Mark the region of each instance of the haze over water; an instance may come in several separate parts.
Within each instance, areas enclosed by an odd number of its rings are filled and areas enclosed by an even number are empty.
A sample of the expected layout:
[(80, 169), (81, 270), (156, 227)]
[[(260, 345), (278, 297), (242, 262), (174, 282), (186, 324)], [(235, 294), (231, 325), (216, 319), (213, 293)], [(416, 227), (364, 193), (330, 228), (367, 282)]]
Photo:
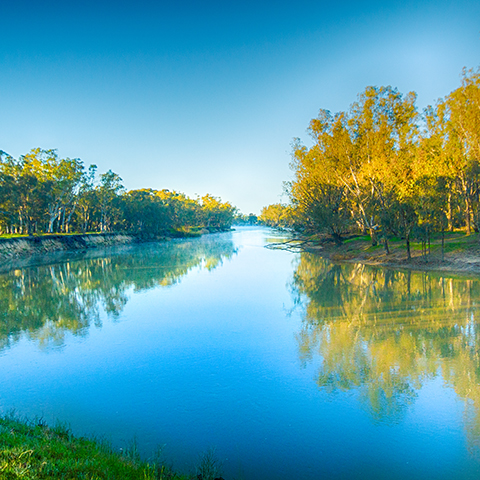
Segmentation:
[(177, 469), (188, 471), (208, 448), (215, 447), (226, 479), (340, 478), (359, 479), (389, 478), (474, 479), (480, 473), (480, 375), (478, 310), (480, 289), (478, 280), (370, 268), (354, 264), (334, 265), (312, 255), (263, 248), (268, 243), (280, 239), (269, 230), (257, 228), (241, 228), (232, 233), (90, 254), (10, 271), (0, 275), (0, 407), (3, 413), (14, 407), (19, 414), (70, 423), (75, 434), (99, 434), (124, 449), (135, 436), (142, 453), (148, 457), (159, 444)]

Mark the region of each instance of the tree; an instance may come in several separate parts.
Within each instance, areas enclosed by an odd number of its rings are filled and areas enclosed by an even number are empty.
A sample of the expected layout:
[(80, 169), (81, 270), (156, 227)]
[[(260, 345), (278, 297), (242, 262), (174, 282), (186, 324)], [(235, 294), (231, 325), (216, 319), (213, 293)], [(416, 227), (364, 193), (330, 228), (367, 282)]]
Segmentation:
[(463, 70), (462, 85), (451, 93), (446, 99), (444, 120), (447, 124), (445, 131), (447, 136), (445, 143), (448, 147), (448, 151), (455, 161), (455, 173), (465, 204), (465, 220), (467, 233), (471, 233), (471, 225), (474, 215), (474, 210), (478, 208), (479, 184), (478, 178), (480, 169), (480, 71)]
[(280, 204), (273, 204), (266, 207), (262, 208), (261, 214), (258, 219), (261, 223), (267, 226), (281, 228), (289, 228), (293, 227), (293, 222), (292, 207), (288, 205)]
[[(94, 186), (97, 167), (96, 165), (90, 165), (87, 172), (83, 174), (77, 198), (78, 200), (76, 204), (78, 208), (77, 221), (77, 226), (81, 232), (89, 231), (91, 224), (91, 214), (95, 204), (96, 194)], [(73, 208), (71, 214), (71, 216), (75, 211)]]
[(222, 202), (221, 199), (215, 197), (207, 193), (205, 196), (201, 197), (200, 202), (203, 216), (202, 220), (205, 227), (221, 230), (227, 229), (231, 227), (237, 211), (229, 202)]
[(112, 227), (116, 214), (118, 214), (118, 208), (117, 201), (120, 195), (124, 190), (121, 177), (110, 169), (105, 173), (100, 175), (100, 185), (96, 187), (95, 191), (98, 201), (98, 207), (100, 219), (99, 222), (100, 231), (102, 232), (109, 231)]
[[(306, 148), (297, 138), (294, 142), (291, 166), (296, 177), (287, 187), (287, 192), (300, 222), (310, 231), (328, 231), (338, 242), (343, 232), (355, 225), (363, 232), (370, 234), (373, 246), (377, 244), (377, 233), (382, 227), (381, 222), (393, 224), (393, 218), (387, 218), (392, 213), (387, 206), (387, 199), (408, 197), (413, 180), (411, 166), (417, 144), (417, 113), (415, 105), (416, 96), (413, 92), (404, 96), (391, 87), (367, 87), (347, 113), (342, 111), (334, 115), (322, 109), (317, 117), (310, 122), (309, 133), (315, 142), (311, 148)], [(382, 228), (385, 245), (388, 251), (387, 228)]]

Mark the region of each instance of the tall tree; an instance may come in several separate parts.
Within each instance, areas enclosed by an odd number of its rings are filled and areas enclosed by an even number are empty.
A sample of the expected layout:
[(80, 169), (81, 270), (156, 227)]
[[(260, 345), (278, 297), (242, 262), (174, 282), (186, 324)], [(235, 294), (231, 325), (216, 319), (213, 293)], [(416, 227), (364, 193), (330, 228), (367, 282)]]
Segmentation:
[(99, 223), (100, 231), (103, 232), (109, 231), (113, 225), (115, 214), (118, 213), (118, 207), (117, 203), (119, 196), (124, 190), (121, 177), (110, 169), (105, 173), (100, 175), (100, 183), (95, 190), (98, 201)]

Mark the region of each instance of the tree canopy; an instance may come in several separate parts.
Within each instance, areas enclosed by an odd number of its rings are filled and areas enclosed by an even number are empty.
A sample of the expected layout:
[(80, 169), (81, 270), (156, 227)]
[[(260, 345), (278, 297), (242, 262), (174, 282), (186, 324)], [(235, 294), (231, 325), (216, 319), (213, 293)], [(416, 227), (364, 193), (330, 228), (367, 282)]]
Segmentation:
[(393, 236), (406, 239), (408, 253), (411, 236), (427, 241), (432, 233), (463, 228), (469, 233), (480, 229), (480, 70), (463, 70), (461, 86), (420, 114), (416, 105), (416, 95), (413, 91), (405, 95), (391, 87), (367, 87), (347, 111), (333, 114), (321, 108), (318, 116), (311, 120), (308, 130), (313, 143), (309, 148), (298, 139), (293, 140), (291, 165), (294, 179), (284, 185), (290, 201), (289, 205), (273, 205), (264, 208), (261, 218), (268, 225), (288, 226), (310, 233), (325, 233), (339, 243), (346, 233), (359, 232), (370, 235), (373, 244), (383, 240), (388, 251), (388, 237)]
[(230, 229), (238, 210), (229, 203), (209, 194), (200, 198), (192, 199), (182, 193), (168, 190), (143, 189), (127, 191), (120, 176), (111, 170), (97, 176), (97, 168), (94, 164), (86, 168), (80, 159), (60, 158), (55, 150), (45, 150), (37, 148), (17, 159), (0, 150), (0, 233), (49, 233), (125, 231), (149, 235), (163, 235), (205, 228), (212, 231)]

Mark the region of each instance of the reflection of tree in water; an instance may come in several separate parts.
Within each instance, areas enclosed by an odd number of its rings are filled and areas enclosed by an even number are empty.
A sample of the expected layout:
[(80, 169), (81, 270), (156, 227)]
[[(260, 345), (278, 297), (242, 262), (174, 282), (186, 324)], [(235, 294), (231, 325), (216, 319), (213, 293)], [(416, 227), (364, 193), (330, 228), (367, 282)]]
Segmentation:
[(294, 274), (293, 289), (305, 308), (303, 327), (298, 335), (299, 355), (304, 362), (309, 362), (317, 355), (322, 359), (317, 378), (319, 386), (331, 392), (355, 389), (359, 392), (374, 417), (384, 421), (398, 419), (412, 401), (425, 379), (440, 374), (470, 406), (468, 433), (472, 442), (477, 443), (480, 438), (480, 419), (477, 413), (472, 418), (472, 409), (477, 412), (480, 406), (480, 360), (479, 356), (480, 328), (475, 320), (480, 304), (480, 282), (466, 279), (444, 278), (434, 274), (392, 271), (352, 264), (336, 265), (310, 254), (302, 254)]
[(0, 275), (0, 349), (8, 347), (23, 334), (43, 345), (62, 345), (66, 332), (85, 335), (91, 323), (100, 326), (99, 308), (103, 308), (110, 317), (117, 318), (128, 301), (127, 290), (141, 291), (160, 286), (174, 285), (194, 267), (212, 270), (222, 263), (223, 259), (232, 257), (237, 251), (227, 235), (215, 235), (189, 241), (175, 241), (130, 248), (122, 253), (94, 259), (77, 259), (51, 265), (25, 268)]

